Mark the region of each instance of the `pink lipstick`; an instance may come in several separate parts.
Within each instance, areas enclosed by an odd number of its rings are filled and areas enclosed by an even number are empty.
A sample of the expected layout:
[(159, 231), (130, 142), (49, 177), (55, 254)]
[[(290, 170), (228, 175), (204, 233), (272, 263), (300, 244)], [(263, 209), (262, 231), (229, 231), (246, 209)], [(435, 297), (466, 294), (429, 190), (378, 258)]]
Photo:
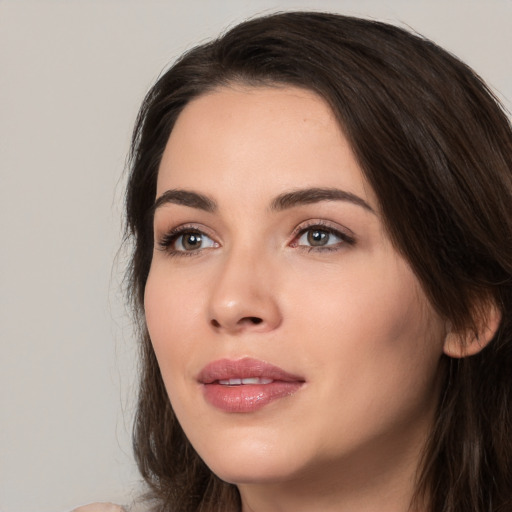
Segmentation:
[(293, 394), (299, 390), (305, 381), (302, 377), (291, 374), (280, 368), (262, 361), (250, 358), (244, 358), (239, 360), (222, 359), (210, 363), (201, 370), (197, 379), (202, 385), (205, 398), (211, 405), (223, 411), (228, 412), (248, 413), (258, 410), (273, 401)]

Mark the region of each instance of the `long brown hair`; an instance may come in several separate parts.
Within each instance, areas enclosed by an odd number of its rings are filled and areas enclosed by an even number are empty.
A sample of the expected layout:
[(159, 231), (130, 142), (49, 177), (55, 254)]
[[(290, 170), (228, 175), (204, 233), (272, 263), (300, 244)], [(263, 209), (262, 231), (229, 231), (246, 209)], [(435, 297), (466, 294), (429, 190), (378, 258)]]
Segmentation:
[(433, 431), (426, 444), (417, 484), (417, 498), (424, 498), (431, 512), (504, 512), (512, 509), (512, 130), (507, 115), (481, 79), (463, 63), (428, 40), (384, 23), (324, 13), (288, 12), (243, 22), (216, 40), (190, 50), (167, 71), (145, 97), (134, 131), (126, 204), (127, 238), (133, 240), (133, 255), (128, 272), (129, 293), (140, 327), (142, 366), (139, 401), (134, 431), (134, 448), (139, 467), (160, 511), (238, 511), (241, 503), (236, 487), (221, 481), (204, 464), (186, 438), (172, 410), (144, 322), (143, 296), (152, 256), (153, 236), (151, 214), (160, 159), (175, 121), (188, 102), (214, 88), (238, 82), (249, 84), (288, 84), (313, 90), (329, 103), (379, 201), (390, 238), (413, 269), (433, 307), (460, 332), (475, 330), (483, 305), (492, 303), (501, 310), (502, 319), (494, 339), (477, 355), (459, 359), (446, 359), (446, 373)]

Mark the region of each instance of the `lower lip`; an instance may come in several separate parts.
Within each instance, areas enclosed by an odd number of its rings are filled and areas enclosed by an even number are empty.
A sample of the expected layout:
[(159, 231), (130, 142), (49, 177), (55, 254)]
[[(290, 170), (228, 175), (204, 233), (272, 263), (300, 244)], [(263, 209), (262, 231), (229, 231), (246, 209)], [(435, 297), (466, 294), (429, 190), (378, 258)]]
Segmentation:
[(205, 399), (213, 406), (225, 412), (236, 413), (245, 413), (257, 411), (273, 401), (290, 396), (299, 390), (303, 383), (298, 381), (289, 382), (285, 381), (275, 381), (268, 384), (253, 384), (229, 386), (220, 384), (215, 382), (203, 385)]

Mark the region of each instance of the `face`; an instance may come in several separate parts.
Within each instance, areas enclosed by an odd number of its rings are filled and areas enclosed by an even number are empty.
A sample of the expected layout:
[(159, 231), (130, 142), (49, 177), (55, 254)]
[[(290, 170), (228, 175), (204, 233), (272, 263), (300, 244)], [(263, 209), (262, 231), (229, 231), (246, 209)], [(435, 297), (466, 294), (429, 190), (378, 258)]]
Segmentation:
[(286, 87), (234, 87), (216, 90), (191, 102), (181, 113), (168, 141), (159, 170), (154, 221), (155, 249), (145, 292), (147, 325), (171, 403), (185, 433), (201, 457), (218, 476), (239, 486), (322, 479), (360, 470), (362, 475), (413, 465), (430, 426), (438, 394), (438, 378), (444, 326), (429, 305), (411, 269), (393, 247), (385, 231), (378, 204), (336, 120), (325, 102), (312, 92)]

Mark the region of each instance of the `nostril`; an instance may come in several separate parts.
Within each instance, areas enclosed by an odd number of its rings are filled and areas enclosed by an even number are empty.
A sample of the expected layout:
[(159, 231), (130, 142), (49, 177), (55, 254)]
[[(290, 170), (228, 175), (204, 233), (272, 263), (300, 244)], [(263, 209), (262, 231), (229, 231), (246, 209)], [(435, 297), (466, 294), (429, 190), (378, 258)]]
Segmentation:
[[(258, 317), (254, 317), (253, 316), (249, 317), (244, 317), (242, 318), (236, 322), (237, 326), (250, 325), (258, 325), (262, 323), (263, 323), (263, 319)], [(221, 328), (222, 326), (221, 322), (215, 319), (212, 319), (210, 323), (216, 329)]]
[(261, 324), (263, 320), (261, 318), (257, 317), (247, 317), (247, 320), (253, 324), (256, 325)]

